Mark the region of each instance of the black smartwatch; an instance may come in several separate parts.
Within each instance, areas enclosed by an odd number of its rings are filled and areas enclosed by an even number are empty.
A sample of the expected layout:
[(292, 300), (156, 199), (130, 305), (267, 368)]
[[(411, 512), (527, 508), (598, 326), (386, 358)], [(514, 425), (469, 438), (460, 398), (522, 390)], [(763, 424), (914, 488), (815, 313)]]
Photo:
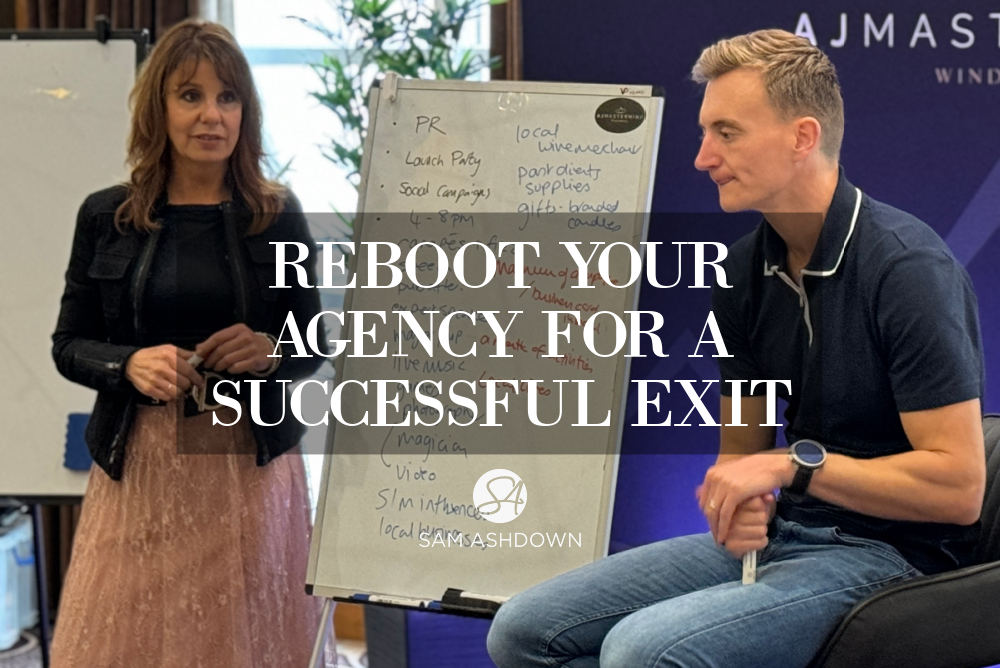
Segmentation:
[(800, 498), (805, 496), (814, 473), (824, 465), (827, 457), (827, 452), (823, 445), (815, 441), (807, 439), (795, 441), (789, 448), (789, 458), (796, 467), (796, 472), (791, 485), (785, 490), (789, 494)]

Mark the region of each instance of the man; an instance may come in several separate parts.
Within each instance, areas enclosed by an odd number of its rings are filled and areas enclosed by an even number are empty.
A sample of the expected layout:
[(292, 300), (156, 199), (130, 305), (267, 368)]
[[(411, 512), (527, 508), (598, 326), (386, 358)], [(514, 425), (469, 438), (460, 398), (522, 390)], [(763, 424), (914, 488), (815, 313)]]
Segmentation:
[[(720, 455), (696, 492), (712, 532), (645, 545), (574, 570), (513, 597), (496, 615), (487, 645), (499, 668), (557, 666), (617, 668), (806, 666), (852, 605), (884, 585), (965, 565), (970, 558), (985, 486), (981, 407), (983, 364), (976, 303), (968, 276), (935, 232), (913, 217), (867, 197), (847, 181), (837, 162), (843, 131), (843, 106), (835, 70), (826, 56), (804, 39), (770, 29), (720, 42), (705, 50), (693, 70), (694, 80), (707, 84), (699, 121), (705, 135), (695, 164), (718, 184), (721, 207), (727, 211), (753, 209), (765, 213), (759, 228), (732, 246), (724, 266), (733, 288), (713, 291), (713, 309), (731, 357), (720, 359), (723, 395), (732, 390), (731, 380), (789, 379), (786, 438), (814, 440), (775, 450), (775, 429), (767, 425), (765, 396), (742, 397), (742, 426), (722, 426)], [(742, 555), (759, 550), (757, 584), (741, 585)], [(721, 423), (732, 423), (734, 397), (722, 396)]]

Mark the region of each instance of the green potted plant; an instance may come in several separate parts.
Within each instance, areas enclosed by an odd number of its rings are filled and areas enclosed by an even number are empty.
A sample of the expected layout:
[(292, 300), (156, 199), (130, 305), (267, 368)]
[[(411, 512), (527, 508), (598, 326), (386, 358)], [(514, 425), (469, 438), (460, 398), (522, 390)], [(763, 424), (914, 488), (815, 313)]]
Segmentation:
[[(459, 45), (459, 38), (464, 26), (493, 4), (501, 4), (507, 0), (432, 0), (380, 0), (330, 0), (340, 20), (339, 25), (325, 26), (301, 19), (306, 25), (328, 37), (333, 49), (312, 66), (320, 80), (321, 90), (311, 94), (324, 106), (333, 112), (341, 127), (340, 135), (330, 139), (329, 144), (321, 149), (326, 158), (344, 169), (353, 185), (359, 186), (363, 147), (368, 124), (367, 92), (379, 73), (392, 71), (404, 77), (432, 79), (470, 79), (484, 68), (497, 66), (499, 59), (485, 57)], [(352, 228), (352, 218), (338, 211), (348, 235)]]

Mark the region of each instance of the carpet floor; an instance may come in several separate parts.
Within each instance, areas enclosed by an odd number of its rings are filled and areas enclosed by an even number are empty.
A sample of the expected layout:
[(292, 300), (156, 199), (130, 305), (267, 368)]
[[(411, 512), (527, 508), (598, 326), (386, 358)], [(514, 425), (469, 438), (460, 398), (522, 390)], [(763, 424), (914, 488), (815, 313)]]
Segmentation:
[[(18, 642), (11, 648), (0, 653), (0, 668), (42, 668), (42, 661), (41, 652), (37, 636), (31, 633), (24, 632)], [(367, 668), (367, 653), (364, 641), (350, 640), (338, 640), (337, 645), (337, 656), (332, 662), (328, 662), (327, 668)]]

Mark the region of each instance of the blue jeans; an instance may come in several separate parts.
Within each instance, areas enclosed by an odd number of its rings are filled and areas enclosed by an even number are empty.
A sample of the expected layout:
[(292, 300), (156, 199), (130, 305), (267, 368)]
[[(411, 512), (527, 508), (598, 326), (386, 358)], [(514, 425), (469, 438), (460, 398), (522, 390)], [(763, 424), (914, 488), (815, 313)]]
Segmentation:
[(685, 536), (655, 543), (604, 558), (519, 593), (502, 606), (493, 622), (487, 642), (489, 653), (499, 668), (553, 667), (590, 668), (725, 668), (793, 668), (807, 666), (851, 606), (881, 587), (920, 575), (895, 549), (885, 543), (845, 535), (835, 528), (810, 528), (776, 518), (767, 547), (758, 556), (757, 583), (742, 586), (742, 562), (715, 544), (711, 534)]

